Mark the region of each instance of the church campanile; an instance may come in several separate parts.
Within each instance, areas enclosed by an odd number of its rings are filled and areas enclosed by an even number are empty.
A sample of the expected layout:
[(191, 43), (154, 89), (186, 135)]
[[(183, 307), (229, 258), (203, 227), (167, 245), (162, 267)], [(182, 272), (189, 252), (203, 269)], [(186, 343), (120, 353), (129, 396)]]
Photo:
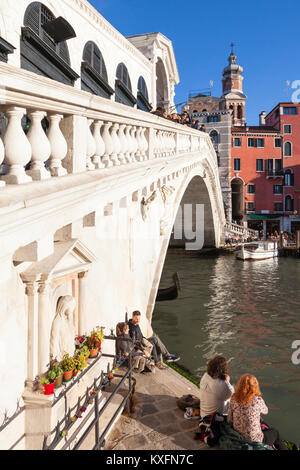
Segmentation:
[(245, 111), (245, 103), (247, 98), (243, 91), (243, 68), (236, 63), (237, 58), (233, 50), (233, 44), (231, 44), (232, 50), (228, 59), (229, 65), (224, 68), (222, 81), (223, 87), (223, 93), (221, 99), (220, 108), (224, 110), (232, 110), (232, 122), (233, 126), (246, 126)]

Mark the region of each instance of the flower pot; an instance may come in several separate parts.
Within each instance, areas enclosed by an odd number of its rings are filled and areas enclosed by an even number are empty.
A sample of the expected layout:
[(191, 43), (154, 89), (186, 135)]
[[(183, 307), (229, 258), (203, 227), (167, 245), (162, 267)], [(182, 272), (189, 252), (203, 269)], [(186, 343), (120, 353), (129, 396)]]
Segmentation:
[(99, 345), (98, 351), (102, 350), (101, 349), (101, 342)]
[(77, 376), (79, 371), (78, 370), (74, 370), (73, 373), (73, 377), (76, 377)]
[(55, 380), (55, 388), (57, 388), (61, 387), (63, 380), (63, 375), (59, 376), (57, 376)]
[(90, 356), (88, 357), (93, 358), (97, 357), (98, 353), (98, 349), (91, 349), (90, 352)]
[(52, 395), (54, 393), (55, 381), (53, 383), (49, 384), (43, 384), (44, 391), (44, 395)]
[(64, 372), (64, 382), (69, 382), (73, 377), (73, 370), (69, 371)]

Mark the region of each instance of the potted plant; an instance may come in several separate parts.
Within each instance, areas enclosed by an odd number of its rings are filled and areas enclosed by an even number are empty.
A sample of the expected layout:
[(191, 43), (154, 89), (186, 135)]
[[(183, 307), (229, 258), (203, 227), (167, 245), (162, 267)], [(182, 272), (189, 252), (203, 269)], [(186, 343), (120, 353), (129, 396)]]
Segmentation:
[(73, 370), (75, 369), (76, 365), (74, 357), (70, 357), (70, 356), (67, 352), (63, 357), (63, 358), (60, 365), (64, 373), (64, 382), (68, 382), (72, 379), (73, 375)]
[(95, 334), (98, 339), (100, 343), (99, 348), (98, 347), (99, 351), (101, 348), (102, 342), (103, 344), (104, 335), (104, 331), (105, 327), (101, 327), (97, 326), (95, 332)]
[(56, 381), (49, 378), (48, 380), (46, 377), (42, 377), (44, 378), (41, 378), (40, 382), (43, 387), (44, 391), (44, 395), (52, 395), (54, 392), (55, 382)]
[(90, 352), (89, 348), (85, 345), (84, 345), (79, 349), (78, 353), (83, 356), (86, 362), (87, 363), (90, 353)]
[[(76, 355), (74, 359), (75, 361), (75, 368), (73, 372), (73, 375), (76, 376), (76, 375), (87, 367), (86, 357), (82, 351), (80, 354)], [(89, 350), (88, 353), (89, 355)]]
[(52, 369), (52, 370), (55, 374), (55, 388), (59, 388), (62, 385), (64, 372), (62, 368), (61, 368), (59, 363), (55, 363)]
[(98, 337), (96, 331), (92, 331), (90, 335), (86, 338), (86, 342), (84, 343), (88, 348), (90, 350), (90, 354), (89, 356), (90, 358), (94, 358), (97, 357), (99, 349), (100, 342)]

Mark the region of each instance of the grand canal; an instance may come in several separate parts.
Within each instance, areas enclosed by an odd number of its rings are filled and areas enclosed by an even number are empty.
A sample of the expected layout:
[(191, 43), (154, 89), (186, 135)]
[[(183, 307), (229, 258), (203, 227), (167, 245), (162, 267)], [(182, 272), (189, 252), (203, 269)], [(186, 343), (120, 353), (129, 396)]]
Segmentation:
[(234, 385), (243, 373), (252, 373), (258, 378), (265, 402), (269, 408), (269, 413), (265, 420), (279, 429), (283, 437), (300, 444), (300, 366), (292, 363), (292, 343), (300, 338), (299, 318), (300, 314), (300, 259), (286, 258), (244, 263), (235, 259), (233, 255), (226, 255), (218, 257), (193, 257), (168, 253), (161, 282), (161, 288), (172, 284), (171, 277), (174, 272), (178, 272), (181, 283), (181, 291), (177, 300), (156, 303), (153, 319), (153, 328), (168, 346), (169, 351), (178, 353), (181, 357), (181, 362), (199, 377), (205, 372), (207, 360), (217, 354), (223, 354), (229, 361), (231, 382)]

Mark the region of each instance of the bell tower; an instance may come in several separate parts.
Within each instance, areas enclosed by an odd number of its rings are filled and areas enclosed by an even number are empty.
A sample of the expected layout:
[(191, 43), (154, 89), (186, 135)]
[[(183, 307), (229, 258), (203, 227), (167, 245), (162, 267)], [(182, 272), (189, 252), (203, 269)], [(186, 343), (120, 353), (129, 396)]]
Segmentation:
[(247, 98), (243, 91), (243, 68), (237, 64), (237, 58), (234, 52), (234, 45), (232, 42), (231, 47), (231, 53), (228, 59), (229, 65), (223, 69), (223, 75), (222, 83), (223, 87), (223, 93), (221, 99), (220, 108), (224, 110), (232, 110), (232, 122), (233, 126), (246, 126), (245, 111), (245, 103)]

